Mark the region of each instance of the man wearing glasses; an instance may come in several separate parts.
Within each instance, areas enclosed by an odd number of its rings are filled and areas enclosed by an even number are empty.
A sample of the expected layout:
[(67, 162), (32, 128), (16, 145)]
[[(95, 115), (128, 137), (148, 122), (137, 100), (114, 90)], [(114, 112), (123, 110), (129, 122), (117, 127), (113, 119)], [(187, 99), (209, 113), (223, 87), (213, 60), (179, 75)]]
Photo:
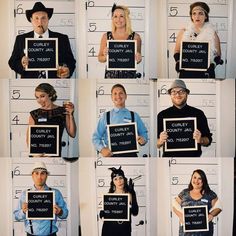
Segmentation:
[[(170, 95), (173, 106), (166, 109), (160, 112), (157, 117), (157, 147), (160, 148), (163, 146), (163, 157), (200, 157), (202, 153), (201, 146), (209, 146), (212, 141), (212, 135), (209, 129), (207, 119), (205, 115), (201, 110), (191, 106), (187, 105), (187, 99), (190, 92), (187, 88), (185, 82), (182, 80), (178, 79), (173, 82), (168, 90), (169, 95)], [(197, 129), (195, 129), (193, 133), (193, 137), (197, 142), (197, 146), (198, 146), (197, 150), (187, 151), (170, 151), (166, 152), (164, 145), (167, 140), (168, 136), (167, 132), (165, 130), (164, 132), (163, 121), (164, 118), (186, 118), (189, 117), (196, 117), (197, 123)]]

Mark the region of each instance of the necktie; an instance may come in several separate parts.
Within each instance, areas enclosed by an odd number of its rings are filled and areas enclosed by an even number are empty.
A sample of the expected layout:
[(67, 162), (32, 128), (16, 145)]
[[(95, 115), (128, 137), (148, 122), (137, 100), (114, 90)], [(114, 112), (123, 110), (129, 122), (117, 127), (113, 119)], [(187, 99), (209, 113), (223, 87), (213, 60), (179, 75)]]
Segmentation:
[[(39, 71), (38, 78), (46, 78), (46, 71)], [(42, 34), (41, 36), (40, 34), (38, 38), (43, 38)]]

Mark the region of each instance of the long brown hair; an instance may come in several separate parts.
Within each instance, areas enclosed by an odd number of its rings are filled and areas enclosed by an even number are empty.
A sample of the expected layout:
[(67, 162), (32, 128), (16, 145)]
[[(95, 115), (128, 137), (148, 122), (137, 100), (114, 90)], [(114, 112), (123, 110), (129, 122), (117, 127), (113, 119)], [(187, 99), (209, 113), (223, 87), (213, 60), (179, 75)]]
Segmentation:
[(191, 190), (193, 189), (192, 180), (193, 175), (196, 173), (198, 173), (201, 177), (203, 185), (201, 191), (200, 190), (201, 194), (205, 193), (209, 193), (211, 190), (209, 186), (208, 181), (206, 175), (204, 171), (200, 169), (197, 169), (193, 171), (190, 182), (188, 186), (188, 189)]

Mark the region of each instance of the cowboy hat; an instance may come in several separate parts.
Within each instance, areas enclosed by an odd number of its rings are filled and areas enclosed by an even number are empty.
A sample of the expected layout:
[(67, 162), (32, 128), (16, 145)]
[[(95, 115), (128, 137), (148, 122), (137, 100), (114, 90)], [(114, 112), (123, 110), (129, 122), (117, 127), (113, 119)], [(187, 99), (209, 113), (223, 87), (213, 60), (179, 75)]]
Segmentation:
[(31, 10), (27, 10), (25, 11), (26, 13), (26, 17), (29, 22), (31, 22), (31, 18), (33, 13), (40, 11), (46, 12), (48, 14), (48, 18), (50, 19), (53, 13), (53, 8), (47, 8), (40, 2), (36, 2)]

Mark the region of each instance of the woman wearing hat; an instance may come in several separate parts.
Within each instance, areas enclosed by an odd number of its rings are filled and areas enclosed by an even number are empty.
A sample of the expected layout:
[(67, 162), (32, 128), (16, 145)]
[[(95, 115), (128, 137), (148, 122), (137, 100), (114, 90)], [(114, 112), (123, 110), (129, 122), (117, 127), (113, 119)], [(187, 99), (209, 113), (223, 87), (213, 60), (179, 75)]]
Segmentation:
[[(57, 100), (57, 95), (56, 91), (53, 86), (48, 83), (40, 83), (35, 89), (35, 97), (38, 103), (41, 107), (37, 109), (30, 112), (29, 121), (29, 125), (59, 125), (59, 156), (61, 156), (62, 145), (61, 145), (64, 128), (66, 128), (68, 135), (73, 138), (76, 136), (76, 126), (73, 114), (74, 112), (74, 106), (72, 102), (67, 102), (65, 106), (59, 106), (53, 103)], [(27, 144), (28, 142), (28, 134), (27, 136)]]
[[(111, 181), (110, 186), (109, 193), (114, 193), (118, 194), (129, 193), (131, 201), (130, 202), (130, 213), (135, 216), (138, 215), (139, 208), (137, 203), (136, 194), (134, 190), (134, 185), (131, 178), (129, 181), (129, 186), (123, 171), (120, 166), (117, 170), (115, 167), (109, 168), (112, 171), (111, 176)], [(131, 236), (131, 214), (129, 217), (129, 221), (104, 221), (102, 229), (102, 236)], [(101, 218), (105, 217), (105, 213), (104, 211), (100, 211), (100, 218)]]
[[(179, 71), (179, 78), (215, 78), (215, 73), (214, 68), (219, 64), (223, 64), (223, 61), (221, 59), (221, 50), (219, 37), (213, 27), (209, 22), (209, 15), (210, 9), (208, 5), (204, 2), (196, 2), (190, 5), (190, 13), (191, 23), (185, 28), (180, 31), (177, 37), (176, 42), (174, 53), (174, 58), (176, 62), (176, 66), (175, 68), (178, 73)], [(198, 71), (190, 70), (192, 71), (180, 70), (179, 67), (180, 53), (180, 49), (182, 41), (189, 41), (206, 42), (206, 41), (210, 43), (210, 67), (205, 71)]]
[[(99, 53), (98, 56), (98, 61), (102, 63), (105, 63), (107, 59), (108, 48), (107, 47), (107, 40), (136, 40), (137, 42), (137, 52), (135, 56), (137, 63), (140, 63), (142, 59), (141, 52), (141, 40), (140, 35), (133, 31), (132, 32), (131, 24), (130, 15), (129, 17), (130, 12), (128, 8), (126, 6), (122, 6), (114, 4), (112, 8), (112, 31), (108, 32), (103, 35), (101, 40)], [(141, 73), (136, 73), (136, 71), (127, 71), (121, 70), (123, 71), (115, 70), (107, 70), (106, 68), (105, 73), (105, 78), (137, 78), (141, 77)]]
[[(33, 31), (23, 34), (17, 35), (13, 51), (8, 63), (12, 70), (21, 75), (21, 78), (67, 78), (71, 77), (75, 69), (75, 64), (76, 62), (72, 53), (68, 36), (60, 33), (49, 30), (48, 27), (49, 21), (53, 14), (53, 8), (47, 8), (40, 2), (36, 2), (31, 10), (26, 10), (26, 16), (27, 20), (31, 23), (33, 27)], [(57, 75), (57, 70), (45, 71), (27, 71), (25, 70), (28, 64), (29, 58), (25, 56), (25, 38), (58, 38), (58, 61), (60, 66), (64, 63), (63, 74)]]

